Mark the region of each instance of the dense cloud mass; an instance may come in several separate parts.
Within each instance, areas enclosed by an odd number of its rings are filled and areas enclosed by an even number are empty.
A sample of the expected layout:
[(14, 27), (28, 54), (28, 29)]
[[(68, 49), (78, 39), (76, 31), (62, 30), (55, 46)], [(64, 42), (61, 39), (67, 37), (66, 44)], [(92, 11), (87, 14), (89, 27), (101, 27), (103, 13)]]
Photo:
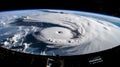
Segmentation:
[[(120, 43), (120, 30), (119, 26), (116, 25), (111, 22), (95, 18), (82, 15), (77, 15), (73, 13), (65, 12), (61, 10), (41, 10), (37, 11), (28, 11), (27, 15), (26, 13), (25, 15), (24, 11), (17, 12), (15, 13), (14, 11), (10, 13), (9, 12), (4, 15), (3, 14), (5, 13), (1, 13), (0, 20), (0, 43), (1, 45), (0, 46), (7, 49), (14, 50), (20, 52), (28, 53), (32, 54), (41, 55), (49, 55), (53, 56), (58, 55), (62, 56), (77, 55), (86, 54), (101, 51), (105, 50), (118, 46)], [(9, 14), (11, 14), (14, 16), (9, 16)]]

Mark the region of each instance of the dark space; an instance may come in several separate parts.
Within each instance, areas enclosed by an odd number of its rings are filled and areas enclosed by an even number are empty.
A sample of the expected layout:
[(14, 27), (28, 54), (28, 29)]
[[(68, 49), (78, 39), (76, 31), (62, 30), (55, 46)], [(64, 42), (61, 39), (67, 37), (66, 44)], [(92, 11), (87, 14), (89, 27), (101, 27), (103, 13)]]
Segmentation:
[[(41, 67), (46, 67), (47, 62), (49, 58), (55, 60), (51, 61), (49, 60), (50, 62), (54, 64), (58, 64), (59, 66), (52, 66), (55, 67), (60, 67), (60, 65), (62, 66), (64, 63), (64, 67), (83, 67), (87, 66), (90, 67), (97, 66), (114, 65), (115, 66), (119, 65), (118, 61), (120, 60), (119, 56), (120, 52), (120, 47), (118, 47), (111, 50), (105, 51), (99, 53), (95, 53), (90, 55), (77, 56), (65, 57), (60, 57), (58, 56), (54, 57), (50, 57), (38, 56), (28, 55), (20, 53), (13, 52), (2, 48), (0, 48), (0, 64), (17, 64), (21, 65), (21, 64), (29, 66), (30, 65)], [(120, 17), (120, 11), (119, 2), (116, 0), (78, 0), (80, 1), (72, 0), (48, 0), (50, 1), (45, 0), (41, 0), (37, 1), (33, 0), (18, 0), (14, 1), (10, 0), (11, 1), (1, 1), (0, 4), (0, 11), (8, 11), (15, 10), (32, 9), (60, 9), (73, 10), (84, 11), (97, 13), (109, 15), (113, 16)], [(90, 60), (94, 60), (92, 59), (97, 58), (100, 60), (95, 62), (90, 62)], [(101, 62), (102, 63), (97, 63), (97, 62)], [(93, 64), (96, 63), (98, 64)], [(59, 60), (61, 61), (58, 61)]]
[(39, 0), (41, 1), (33, 0), (14, 0), (16, 1), (12, 0), (7, 0), (9, 1), (2, 0), (0, 3), (0, 10), (2, 11), (11, 10), (15, 10), (30, 9), (61, 9), (76, 10), (80, 10), (84, 11), (93, 12), (105, 14), (116, 16), (119, 16), (120, 15), (120, 11), (119, 2), (118, 0), (77, 0), (79, 1), (75, 0)]

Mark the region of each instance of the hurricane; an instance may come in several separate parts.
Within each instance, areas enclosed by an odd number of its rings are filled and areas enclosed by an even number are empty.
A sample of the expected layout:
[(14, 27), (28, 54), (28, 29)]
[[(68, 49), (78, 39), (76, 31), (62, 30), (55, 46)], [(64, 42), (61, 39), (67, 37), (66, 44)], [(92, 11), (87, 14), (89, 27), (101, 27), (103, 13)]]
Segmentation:
[[(38, 55), (57, 56), (55, 55), (63, 56), (80, 55), (92, 53), (102, 51), (109, 49), (113, 49), (112, 48), (120, 45), (120, 29), (119, 25), (116, 24), (119, 22), (115, 22), (111, 21), (113, 19), (108, 20), (109, 17), (102, 15), (92, 13), (84, 12), (82, 13), (78, 11), (68, 11), (60, 10), (42, 9), (40, 10), (29, 10), (5, 12), (1, 12), (0, 15), (0, 45), (3, 49), (4, 48), (15, 51), (25, 53)], [(114, 18), (120, 21), (120, 19), (115, 17), (112, 18)]]

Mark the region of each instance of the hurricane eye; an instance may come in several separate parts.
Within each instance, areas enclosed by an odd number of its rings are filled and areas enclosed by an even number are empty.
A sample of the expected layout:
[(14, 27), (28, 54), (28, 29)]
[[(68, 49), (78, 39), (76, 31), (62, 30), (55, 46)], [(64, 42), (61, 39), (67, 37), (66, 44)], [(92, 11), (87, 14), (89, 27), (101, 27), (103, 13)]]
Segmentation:
[(64, 32), (62, 31), (57, 31), (58, 34), (62, 34)]

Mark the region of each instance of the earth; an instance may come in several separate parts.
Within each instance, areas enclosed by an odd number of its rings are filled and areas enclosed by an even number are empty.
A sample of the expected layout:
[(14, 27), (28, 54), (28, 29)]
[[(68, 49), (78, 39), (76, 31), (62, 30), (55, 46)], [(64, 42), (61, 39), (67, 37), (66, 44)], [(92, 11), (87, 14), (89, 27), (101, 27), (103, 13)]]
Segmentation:
[(106, 50), (111, 49), (120, 45), (120, 18), (112, 16), (95, 13), (81, 11), (65, 10), (45, 9), (31, 9), (27, 10), (18, 10), (10, 11), (0, 12), (0, 47), (10, 50), (16, 51), (19, 52), (37, 55), (57, 56), (55, 55), (63, 56), (80, 55), (93, 53)]

